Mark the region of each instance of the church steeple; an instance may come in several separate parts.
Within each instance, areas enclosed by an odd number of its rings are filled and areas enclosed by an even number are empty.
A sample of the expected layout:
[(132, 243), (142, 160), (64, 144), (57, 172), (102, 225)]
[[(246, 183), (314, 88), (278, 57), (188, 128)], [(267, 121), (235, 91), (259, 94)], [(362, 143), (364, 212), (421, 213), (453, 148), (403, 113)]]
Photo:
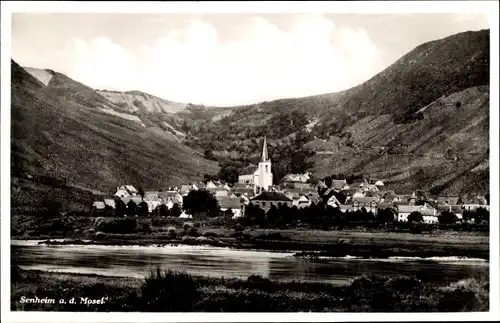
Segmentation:
[(262, 162), (265, 162), (269, 160), (268, 155), (267, 145), (266, 136), (264, 136), (263, 148), (262, 155)]

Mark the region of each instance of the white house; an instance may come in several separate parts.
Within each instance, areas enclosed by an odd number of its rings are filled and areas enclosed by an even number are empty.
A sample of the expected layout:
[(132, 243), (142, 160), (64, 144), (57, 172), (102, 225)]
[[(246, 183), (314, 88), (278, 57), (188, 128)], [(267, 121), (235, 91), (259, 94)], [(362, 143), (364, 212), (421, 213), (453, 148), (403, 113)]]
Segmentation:
[(438, 217), (437, 210), (434, 208), (426, 204), (421, 206), (411, 205), (398, 205), (397, 209), (398, 213), (398, 222), (408, 222), (408, 216), (413, 212), (418, 212), (422, 215), (424, 223), (438, 223)]

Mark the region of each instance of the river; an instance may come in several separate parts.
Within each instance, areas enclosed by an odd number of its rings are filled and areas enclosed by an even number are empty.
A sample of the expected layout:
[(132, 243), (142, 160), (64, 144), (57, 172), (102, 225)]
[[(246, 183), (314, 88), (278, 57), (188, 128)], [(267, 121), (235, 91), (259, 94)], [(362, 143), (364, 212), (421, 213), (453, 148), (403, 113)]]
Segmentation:
[(246, 278), (254, 273), (274, 280), (291, 280), (334, 283), (339, 284), (348, 283), (352, 278), (366, 274), (400, 275), (412, 275), (441, 284), (472, 277), (489, 277), (489, 262), (480, 259), (432, 258), (426, 260), (406, 258), (372, 259), (358, 259), (349, 257), (320, 259), (302, 259), (293, 257), (293, 253), (244, 250), (203, 246), (166, 246), (162, 247), (122, 246), (40, 245), (34, 240), (11, 240), (11, 263), (23, 269), (35, 269), (39, 270), (143, 278), (150, 270), (159, 266), (164, 269), (183, 270), (190, 274), (217, 277), (227, 277)]

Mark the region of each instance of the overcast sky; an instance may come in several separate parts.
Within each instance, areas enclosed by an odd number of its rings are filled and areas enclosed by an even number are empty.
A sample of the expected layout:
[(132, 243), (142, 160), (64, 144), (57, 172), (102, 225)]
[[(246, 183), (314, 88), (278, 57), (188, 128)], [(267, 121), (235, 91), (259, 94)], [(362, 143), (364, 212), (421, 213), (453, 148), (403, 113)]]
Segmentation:
[(463, 14), (391, 14), (377, 15), (357, 14), (103, 14), (36, 14), (18, 13), (12, 15), (12, 58), (22, 66), (53, 69), (96, 89), (123, 90), (140, 90), (172, 101), (224, 106), (252, 103), (280, 98), (305, 96), (339, 91), (362, 83), (394, 62), (419, 44), (465, 31), (489, 28), (487, 16)]

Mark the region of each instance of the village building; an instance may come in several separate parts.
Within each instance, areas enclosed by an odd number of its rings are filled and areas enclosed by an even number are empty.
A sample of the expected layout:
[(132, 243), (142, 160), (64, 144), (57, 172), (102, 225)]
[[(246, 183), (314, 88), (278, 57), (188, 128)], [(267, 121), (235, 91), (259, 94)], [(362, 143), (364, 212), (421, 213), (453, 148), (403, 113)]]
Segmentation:
[(208, 188), (207, 190), (211, 193), (216, 197), (228, 197), (230, 194), (227, 189), (226, 189), (223, 187), (217, 187), (213, 188)]
[(115, 209), (116, 207), (116, 203), (114, 199), (104, 199), (104, 202), (105, 206), (111, 207), (111, 208)]
[(138, 191), (134, 186), (130, 185), (123, 185), (118, 187), (117, 188), (117, 192), (116, 190), (115, 196), (120, 197), (134, 196), (138, 194)]
[(340, 207), (339, 208), (342, 213), (351, 212), (355, 211), (353, 210), (353, 206), (350, 204), (342, 204), (338, 206)]
[(259, 205), (261, 209), (265, 210), (267, 212), (271, 207), (273, 205), (278, 208), (282, 205), (286, 204), (290, 207), (294, 206), (293, 205), (293, 200), (281, 192), (275, 192), (263, 191), (263, 192), (252, 198), (250, 200), (252, 204)]
[(345, 179), (343, 180), (332, 180), (331, 188), (336, 191), (349, 190), (350, 188), (350, 186), (348, 185), (346, 180)]
[(366, 197), (353, 197), (352, 202), (353, 209), (354, 211), (361, 210), (364, 208), (367, 212), (372, 212), (373, 214), (377, 214), (379, 199), (378, 197), (368, 197), (364, 196)]
[(95, 201), (93, 204), (93, 208), (96, 210), (101, 210), (105, 209), (106, 204), (102, 201)]
[(144, 192), (144, 201), (160, 201), (159, 195), (159, 191), (148, 191)]
[(397, 205), (398, 217), (398, 222), (408, 222), (408, 216), (413, 212), (418, 212), (422, 215), (424, 223), (438, 223), (438, 214), (436, 209), (426, 204), (420, 206), (412, 205)]
[(216, 198), (218, 202), (221, 211), (224, 212), (228, 210), (231, 210), (233, 214), (233, 218), (241, 217), (242, 215), (242, 206), (241, 199), (237, 197), (235, 198), (224, 196), (218, 196)]
[(438, 205), (459, 205), (463, 204), (461, 198), (458, 196), (441, 196), (437, 197), (436, 201)]
[(167, 191), (165, 192), (159, 192), (158, 195), (161, 203), (166, 205), (167, 208), (170, 209), (172, 208), (174, 204), (176, 204), (180, 207), (182, 208), (183, 202), (183, 198), (181, 194), (179, 192), (175, 191)]
[(261, 160), (258, 166), (249, 165), (239, 176), (238, 182), (242, 184), (249, 184), (253, 185), (254, 193), (257, 194), (263, 191), (267, 191), (273, 184), (273, 176), (271, 170), (271, 161), (269, 158), (268, 154), (266, 137), (264, 137), (262, 153)]

